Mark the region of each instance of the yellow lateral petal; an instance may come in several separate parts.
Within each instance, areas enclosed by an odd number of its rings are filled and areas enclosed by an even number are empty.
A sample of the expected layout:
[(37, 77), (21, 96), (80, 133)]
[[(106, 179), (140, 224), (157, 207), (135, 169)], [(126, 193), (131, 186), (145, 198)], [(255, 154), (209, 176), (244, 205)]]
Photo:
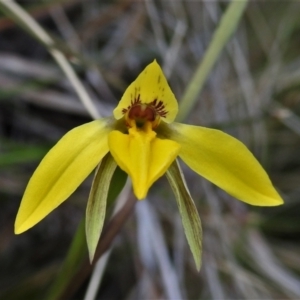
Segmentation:
[(275, 206), (283, 203), (282, 199), (274, 188), (267, 174), (259, 163), (245, 145), (231, 136), (221, 131), (202, 127), (173, 123), (171, 128), (176, 129), (170, 137), (181, 145), (181, 149), (179, 155), (188, 166), (196, 172), (226, 191), (230, 194), (238, 199), (250, 204), (260, 206)]
[(145, 68), (140, 74), (135, 81), (131, 83), (129, 87), (127, 88), (118, 105), (113, 112), (116, 119), (121, 119), (124, 115), (124, 109), (128, 109), (136, 99), (140, 99), (142, 104), (147, 104), (157, 100), (157, 105), (161, 101), (165, 108), (164, 109), (168, 114), (164, 117), (161, 118), (167, 123), (173, 122), (177, 114), (178, 110), (178, 104), (176, 99), (168, 84), (168, 83), (158, 63), (155, 60)]
[(175, 159), (179, 151), (180, 147), (177, 143), (173, 141), (156, 138), (156, 133), (152, 131), (147, 132), (130, 129), (130, 134), (124, 134), (118, 131), (113, 131), (109, 134), (108, 141), (110, 151), (117, 163), (131, 178), (135, 195), (139, 199), (145, 198), (150, 187), (156, 180), (164, 174), (170, 165)]
[(62, 137), (58, 142), (47, 154), (43, 159), (31, 178), (25, 191), (17, 216), (15, 224), (15, 233), (18, 234), (27, 230), (36, 224), (70, 196), (80, 184), (92, 171), (108, 151), (107, 135), (111, 128), (107, 126), (107, 120), (103, 119), (85, 124), (75, 128)]

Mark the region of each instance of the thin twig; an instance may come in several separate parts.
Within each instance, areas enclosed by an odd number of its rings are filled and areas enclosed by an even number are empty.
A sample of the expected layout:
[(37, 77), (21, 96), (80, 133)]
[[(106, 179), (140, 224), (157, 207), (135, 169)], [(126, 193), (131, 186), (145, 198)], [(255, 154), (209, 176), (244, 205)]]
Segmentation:
[(25, 27), (31, 33), (39, 40), (47, 46), (48, 50), (53, 57), (61, 68), (69, 80), (80, 99), (92, 118), (97, 119), (101, 116), (100, 115), (97, 110), (90, 98), (84, 87), (66, 58), (63, 53), (56, 48), (53, 40), (48, 34), (27, 12), (20, 6), (12, 0), (0, 0), (0, 7), (2, 6), (6, 10), (8, 10), (11, 16), (17, 24), (18, 23), (22, 28)]

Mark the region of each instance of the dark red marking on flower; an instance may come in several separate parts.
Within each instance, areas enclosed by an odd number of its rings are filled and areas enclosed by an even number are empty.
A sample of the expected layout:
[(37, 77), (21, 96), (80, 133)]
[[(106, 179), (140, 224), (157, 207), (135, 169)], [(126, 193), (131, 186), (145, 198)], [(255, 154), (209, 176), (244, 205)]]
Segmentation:
[(156, 99), (153, 102), (149, 103), (150, 106), (154, 108), (156, 113), (162, 117), (166, 117), (167, 113), (169, 113), (165, 110), (165, 106), (163, 102), (163, 101)]
[(145, 105), (141, 104), (143, 105), (136, 105), (131, 108), (128, 115), (129, 118), (135, 120), (141, 120), (153, 122), (155, 119), (156, 114), (155, 113), (154, 109), (152, 107)]
[(163, 101), (156, 99), (155, 99), (151, 102), (146, 104), (142, 103), (141, 99), (140, 98), (140, 94), (138, 94), (137, 98), (131, 100), (131, 104), (126, 108), (122, 109), (122, 113), (125, 114), (128, 112), (128, 117), (131, 119), (141, 119), (150, 121), (154, 121), (157, 115), (161, 117), (166, 117), (168, 113), (165, 108)]
[(124, 114), (128, 111), (134, 106), (140, 104), (141, 104), (140, 95), (138, 95), (138, 97), (133, 100), (131, 100), (131, 102), (130, 106), (129, 106), (126, 108), (122, 109), (122, 113)]

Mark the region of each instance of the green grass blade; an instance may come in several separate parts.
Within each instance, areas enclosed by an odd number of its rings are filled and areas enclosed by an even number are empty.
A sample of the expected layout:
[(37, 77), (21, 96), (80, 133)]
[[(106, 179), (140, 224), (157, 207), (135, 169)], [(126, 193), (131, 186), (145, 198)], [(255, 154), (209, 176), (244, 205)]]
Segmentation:
[(199, 64), (197, 69), (194, 75), (186, 89), (180, 104), (179, 112), (177, 116), (177, 120), (181, 121), (185, 119), (191, 111), (197, 100), (197, 97), (199, 94), (221, 52), (232, 35), (236, 29), (238, 25), (240, 19), (246, 7), (248, 0), (237, 0), (239, 1), (232, 0), (222, 18), (219, 25), (214, 34), (211, 42), (205, 54), (203, 60)]

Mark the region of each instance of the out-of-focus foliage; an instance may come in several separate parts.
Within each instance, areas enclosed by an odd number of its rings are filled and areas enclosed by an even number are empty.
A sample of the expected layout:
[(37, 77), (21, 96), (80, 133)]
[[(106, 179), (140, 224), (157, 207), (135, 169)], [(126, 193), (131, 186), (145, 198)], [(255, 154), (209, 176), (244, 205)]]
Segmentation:
[[(162, 179), (154, 185), (147, 200), (136, 204), (136, 209), (114, 241), (97, 295), (97, 299), (183, 298), (188, 299), (300, 299), (300, 221), (300, 72), (299, 18), (300, 2), (294, 1), (250, 1), (237, 31), (226, 47), (209, 77), (193, 111), (185, 122), (219, 128), (242, 140), (251, 149), (267, 170), (273, 182), (285, 199), (285, 205), (277, 208), (256, 208), (240, 203), (183, 167), (187, 181), (201, 218), (204, 236), (202, 270), (197, 272), (185, 238), (174, 196), (166, 180)], [(42, 156), (67, 130), (90, 120), (89, 116), (67, 80), (44, 46), (19, 27), (2, 12), (0, 16), (0, 299), (42, 299), (57, 276), (70, 246), (77, 227), (84, 215), (92, 176), (71, 196), (71, 198), (30, 231), (18, 236), (13, 235), (14, 219), (26, 184)], [(215, 1), (137, 1), (58, 0), (54, 1), (20, 1), (23, 7), (47, 30), (73, 66), (101, 114), (105, 116), (111, 113), (125, 88), (149, 62), (156, 58), (163, 67), (171, 86), (179, 101), (209, 43), (227, 3)], [(78, 286), (71, 299), (83, 299), (89, 282), (89, 275)]]

